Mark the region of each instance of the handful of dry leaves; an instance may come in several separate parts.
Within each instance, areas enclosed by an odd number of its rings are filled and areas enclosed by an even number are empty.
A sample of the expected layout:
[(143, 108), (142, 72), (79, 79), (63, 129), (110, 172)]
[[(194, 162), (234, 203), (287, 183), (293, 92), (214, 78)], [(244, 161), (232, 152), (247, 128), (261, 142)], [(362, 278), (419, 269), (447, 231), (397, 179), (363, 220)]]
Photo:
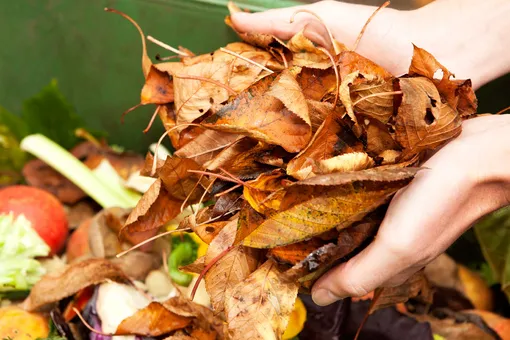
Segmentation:
[[(320, 276), (331, 267), (346, 260), (370, 241), (384, 215), (385, 205), (395, 192), (409, 183), (418, 170), (417, 166), (424, 151), (437, 148), (460, 134), (462, 119), (476, 113), (476, 99), (469, 80), (453, 80), (451, 73), (426, 51), (416, 46), (408, 74), (397, 78), (376, 64), (331, 38), (331, 48), (318, 47), (300, 32), (286, 42), (268, 34), (238, 33), (242, 40), (208, 54), (196, 56), (186, 49), (176, 50), (181, 60), (177, 62), (152, 63), (147, 55), (143, 31), (130, 18), (120, 13), (134, 23), (140, 31), (143, 43), (142, 67), (146, 80), (141, 93), (141, 105), (157, 104), (156, 113), (163, 121), (168, 136), (176, 152), (164, 161), (148, 154), (144, 173), (157, 179), (130, 215), (123, 229), (124, 233), (132, 234), (158, 229), (188, 206), (201, 202), (213, 202), (182, 221), (179, 230), (193, 230), (209, 247), (206, 255), (184, 269), (200, 274), (205, 281), (215, 313), (226, 321), (229, 339), (279, 339), (284, 331), (299, 288), (306, 292)], [(372, 309), (402, 301), (421, 293), (425, 299), (431, 295), (418, 274), (403, 287), (377, 292)], [(439, 69), (443, 73), (438, 79), (434, 76)], [(230, 11), (239, 10), (231, 4)], [(232, 26), (228, 16), (225, 23)]]

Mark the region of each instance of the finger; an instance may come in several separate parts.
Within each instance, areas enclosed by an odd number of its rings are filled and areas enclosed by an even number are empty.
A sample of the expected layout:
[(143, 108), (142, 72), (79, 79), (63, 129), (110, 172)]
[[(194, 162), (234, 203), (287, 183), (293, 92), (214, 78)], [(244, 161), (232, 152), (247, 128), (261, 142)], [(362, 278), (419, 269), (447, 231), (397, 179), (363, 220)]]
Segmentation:
[(232, 14), (232, 21), (236, 29), (242, 32), (255, 32), (265, 34), (273, 35), (281, 39), (285, 40), (289, 39), (306, 27), (305, 36), (317, 43), (323, 46), (328, 43), (327, 36), (327, 31), (317, 18), (308, 13), (300, 13), (296, 15), (292, 24), (290, 21), (294, 13), (301, 9), (307, 9), (313, 11), (317, 5), (309, 5), (307, 6), (298, 6), (281, 9), (275, 9), (257, 13), (250, 13), (240, 12)]
[(377, 238), (376, 240), (355, 257), (325, 274), (314, 286), (312, 290), (312, 297), (315, 303), (322, 306), (330, 304), (340, 299), (350, 296), (360, 297), (374, 290), (390, 280), (401, 272), (402, 268), (407, 268), (409, 264), (407, 257), (392, 251)]

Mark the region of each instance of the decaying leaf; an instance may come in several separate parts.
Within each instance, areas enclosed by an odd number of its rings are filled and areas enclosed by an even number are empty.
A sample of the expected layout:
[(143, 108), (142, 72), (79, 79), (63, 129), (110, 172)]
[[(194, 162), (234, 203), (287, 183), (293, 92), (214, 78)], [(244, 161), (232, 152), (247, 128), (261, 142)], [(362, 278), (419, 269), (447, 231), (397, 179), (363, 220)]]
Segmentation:
[(213, 335), (213, 339), (219, 339), (217, 340), (225, 339), (224, 333), (225, 327), (224, 323), (220, 318), (216, 317), (211, 309), (193, 302), (182, 296), (176, 296), (162, 303), (166, 308), (174, 313), (184, 317), (194, 317), (192, 324), (194, 329), (198, 328), (208, 333)]
[(308, 178), (313, 171), (313, 165), (317, 162), (324, 161), (340, 155), (355, 152), (359, 152), (363, 151), (363, 145), (360, 140), (356, 137), (348, 125), (342, 121), (338, 112), (331, 112), (326, 118), (313, 137), (310, 143), (305, 149), (289, 162), (287, 169), (288, 174), (298, 179), (302, 180)]
[(30, 294), (24, 302), (23, 307), (29, 311), (35, 311), (42, 310), (50, 305), (75, 294), (79, 291), (89, 286), (98, 284), (106, 280), (110, 280), (120, 282), (128, 282), (129, 280), (119, 268), (106, 259), (88, 259), (83, 261), (74, 263), (65, 268), (64, 272), (51, 273), (46, 275), (32, 287)]
[(288, 318), (292, 310), (298, 289), (298, 284), (281, 281), (281, 274), (276, 265), (272, 260), (268, 260), (249, 276), (245, 280), (240, 282), (232, 289), (231, 298), (225, 301), (225, 312), (228, 324), (228, 333), (234, 339), (279, 339), (285, 330), (288, 322)]
[(447, 141), (459, 135), (461, 131), (461, 119), (457, 112), (449, 105), (443, 103), (435, 86), (429, 79), (419, 78), (403, 78), (399, 80), (400, 87), (403, 93), (402, 98), (402, 102), (399, 108), (395, 126), (396, 132), (396, 141), (400, 143), (404, 148), (404, 154), (411, 156), (423, 150), (435, 148), (443, 144)]
[(199, 164), (203, 164), (211, 160), (222, 150), (236, 141), (239, 137), (238, 135), (212, 130), (207, 130), (198, 136), (177, 151), (174, 155), (183, 158), (188, 158), (193, 160)]
[(158, 302), (151, 302), (148, 306), (138, 311), (133, 315), (123, 320), (119, 325), (115, 333), (117, 335), (137, 335), (150, 337), (164, 335), (178, 329), (182, 329), (190, 324), (191, 320), (192, 319), (173, 313)]
[(172, 219), (180, 213), (180, 209), (182, 202), (170, 196), (168, 192), (163, 185), (161, 179), (157, 179), (151, 186), (148, 191), (144, 194), (129, 216), (122, 231), (128, 233), (141, 232), (156, 229)]
[(183, 67), (179, 72), (178, 75), (174, 75), (174, 91), (177, 122), (178, 124), (191, 122), (203, 115), (210, 109), (213, 103), (221, 103), (227, 100), (229, 95), (228, 91), (224, 88), (213, 83), (204, 80), (190, 79), (185, 77), (199, 77), (215, 81), (225, 85), (228, 73), (228, 66), (223, 63), (219, 63), (212, 61)]
[(379, 294), (376, 290), (375, 296), (379, 296), (371, 306), (370, 311), (373, 312), (373, 311), (407, 301), (410, 298), (414, 298), (418, 296), (425, 302), (432, 303), (432, 298), (433, 292), (428, 283), (423, 271), (419, 271), (412, 276), (403, 284), (397, 287), (385, 288), (379, 288)]
[[(213, 307), (216, 313), (221, 315), (224, 310), (225, 302), (230, 291), (240, 282), (250, 275), (258, 266), (258, 250), (241, 246), (237, 246), (233, 248), (209, 269), (205, 276), (206, 289), (209, 294)], [(236, 236), (237, 226), (237, 219), (228, 223), (211, 243), (208, 248), (205, 258), (205, 263), (209, 263), (226, 250), (233, 245)]]
[(288, 188), (280, 206), (280, 212), (271, 216), (242, 241), (245, 246), (260, 248), (269, 248), (301, 241), (324, 232), (333, 228), (342, 229), (361, 219), (367, 214), (386, 202), (391, 195), (411, 181), (417, 169), (405, 169), (384, 171), (368, 170), (339, 173), (317, 176), (297, 183)]
[(307, 256), (317, 249), (324, 245), (324, 241), (319, 238), (312, 238), (312, 239), (301, 242), (296, 243), (285, 246), (275, 247), (269, 250), (267, 256), (275, 260), (276, 262), (289, 264), (291, 265), (295, 265), (302, 261), (306, 259)]
[(293, 56), (292, 63), (297, 66), (321, 69), (326, 69), (331, 67), (332, 63), (328, 55), (323, 51), (319, 48), (315, 46), (313, 42), (306, 38), (304, 34), (304, 29), (303, 29), (292, 37), (287, 44), (288, 49), (293, 52)]
[(145, 84), (141, 92), (141, 104), (155, 104), (162, 105), (170, 103), (174, 101), (174, 97), (173, 82), (171, 78), (168, 73), (159, 70), (153, 65), (151, 65), (150, 70), (147, 76)]
[(270, 76), (261, 80), (252, 86), (249, 90), (244, 92), (239, 95), (231, 102), (223, 107), (217, 112), (204, 120), (203, 125), (209, 128), (227, 132), (243, 134), (264, 142), (272, 144), (280, 145), (286, 150), (290, 152), (296, 152), (304, 148), (311, 137), (311, 130), (309, 125), (293, 112), (286, 108), (284, 104), (275, 97), (264, 94), (273, 82), (274, 77)]

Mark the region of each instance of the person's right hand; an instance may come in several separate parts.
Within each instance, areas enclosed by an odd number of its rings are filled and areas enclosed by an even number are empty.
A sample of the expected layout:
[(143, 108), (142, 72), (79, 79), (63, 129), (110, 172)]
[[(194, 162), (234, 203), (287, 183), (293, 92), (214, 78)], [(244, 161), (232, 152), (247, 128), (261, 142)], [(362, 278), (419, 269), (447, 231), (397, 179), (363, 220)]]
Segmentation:
[[(396, 76), (407, 73), (413, 51), (412, 43), (430, 52), (459, 79), (472, 79), (474, 89), (510, 71), (509, 47), (510, 43), (510, 22), (504, 17), (510, 15), (510, 2), (506, 0), (438, 0), (420, 9), (411, 11), (400, 11), (388, 8), (381, 10), (370, 23), (356, 51), (380, 65)], [(288, 39), (306, 27), (305, 35), (322, 46), (329, 47), (330, 41), (323, 25), (313, 16), (307, 13), (300, 13), (296, 15), (294, 22), (290, 23), (291, 16), (299, 9), (310, 10), (320, 16), (332, 32), (334, 37), (348, 48), (352, 48), (361, 29), (376, 7), (352, 4), (335, 1), (322, 1), (314, 4), (266, 11), (259, 13), (236, 13), (231, 17), (236, 28), (242, 32), (256, 32), (274, 35), (282, 39)]]

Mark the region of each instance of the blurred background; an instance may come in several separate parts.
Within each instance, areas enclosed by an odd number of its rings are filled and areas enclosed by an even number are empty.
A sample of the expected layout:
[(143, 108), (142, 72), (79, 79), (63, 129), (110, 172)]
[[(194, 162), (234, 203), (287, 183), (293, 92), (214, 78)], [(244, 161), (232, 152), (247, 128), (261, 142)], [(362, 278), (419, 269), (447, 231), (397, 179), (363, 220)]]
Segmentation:
[[(0, 106), (15, 114), (21, 114), (24, 100), (36, 94), (53, 79), (57, 80), (60, 91), (91, 130), (106, 131), (109, 142), (144, 153), (148, 145), (156, 140), (163, 130), (161, 123), (157, 122), (148, 135), (141, 133), (154, 109), (153, 107), (142, 107), (128, 115), (123, 125), (119, 122), (122, 112), (138, 103), (139, 94), (143, 81), (140, 65), (141, 46), (139, 37), (134, 27), (120, 17), (103, 11), (103, 7), (112, 7), (127, 13), (140, 24), (146, 35), (151, 35), (173, 46), (183, 46), (198, 54), (208, 52), (237, 39), (236, 35), (222, 22), (227, 12), (226, 6), (227, 0), (97, 0), (79, 1), (57, 0), (0, 1), (0, 21), (4, 28), (0, 33), (0, 41), (4, 42), (0, 54)], [(480, 112), (496, 112), (510, 104), (510, 77), (507, 76), (492, 83), (479, 90)], [(299, 1), (283, 0), (240, 0), (239, 5), (252, 11), (299, 4)], [(393, 0), (391, 6), (406, 10), (425, 5), (431, 0)], [(167, 51), (149, 42), (149, 55), (167, 55)], [(381, 0), (347, 0), (351, 2), (381, 5)]]

